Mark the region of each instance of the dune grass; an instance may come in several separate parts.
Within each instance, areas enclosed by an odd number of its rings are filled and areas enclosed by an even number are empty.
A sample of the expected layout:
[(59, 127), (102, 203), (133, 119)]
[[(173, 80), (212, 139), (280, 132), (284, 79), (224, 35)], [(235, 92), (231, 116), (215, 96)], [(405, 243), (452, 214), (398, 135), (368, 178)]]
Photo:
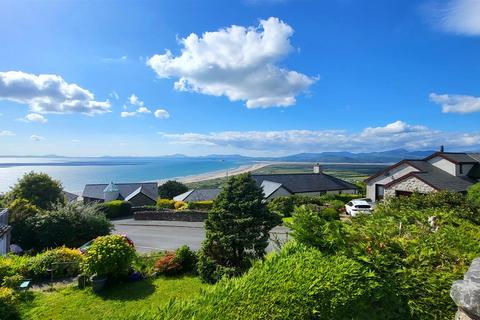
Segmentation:
[(89, 288), (81, 290), (72, 285), (66, 288), (56, 290), (52, 292), (34, 292), (32, 298), (20, 305), (21, 319), (40, 319), (44, 320), (51, 319), (73, 319), (77, 320), (100, 319), (125, 319), (143, 315), (155, 314), (157, 309), (167, 303), (169, 299), (175, 298), (180, 300), (197, 296), (201, 289), (207, 286), (201, 283), (199, 277), (186, 276), (177, 278), (166, 278), (162, 277), (152, 280), (148, 280), (132, 283), (117, 284), (105, 289), (101, 294), (97, 295)]

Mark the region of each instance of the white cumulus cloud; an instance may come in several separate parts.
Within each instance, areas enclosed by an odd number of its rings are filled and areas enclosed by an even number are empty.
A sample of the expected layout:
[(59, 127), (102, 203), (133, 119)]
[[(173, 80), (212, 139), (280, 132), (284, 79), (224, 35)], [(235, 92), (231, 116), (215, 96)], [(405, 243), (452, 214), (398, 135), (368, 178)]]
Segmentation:
[(8, 100), (28, 105), (33, 112), (42, 114), (49, 113), (72, 113), (76, 112), (91, 115), (104, 113), (110, 111), (110, 103), (108, 100), (104, 101), (96, 101), (93, 94), (89, 91), (80, 87), (76, 84), (69, 84), (61, 77), (57, 75), (45, 74), (36, 75), (17, 71), (9, 71), (7, 72), (0, 72), (0, 99)]
[(128, 117), (132, 117), (136, 115), (136, 112), (130, 112), (124, 111), (122, 112), (121, 113), (121, 117), (125, 118)]
[(298, 72), (279, 67), (277, 63), (293, 50), (289, 40), (294, 31), (290, 26), (277, 18), (272, 17), (266, 20), (261, 20), (258, 27), (233, 26), (212, 32), (207, 32), (200, 36), (193, 33), (179, 41), (182, 46), (181, 55), (175, 56), (168, 50), (163, 54), (156, 54), (148, 59), (147, 63), (156, 73), (161, 78), (178, 78), (174, 85), (175, 89), (181, 91), (190, 91), (215, 96), (226, 96), (232, 101), (245, 101), (248, 108), (263, 108), (277, 106), (290, 106), (296, 103), (296, 96), (310, 87), (317, 79)]
[(3, 130), (1, 131), (0, 132), (0, 136), (14, 136), (15, 134), (14, 132), (7, 130)]
[(140, 107), (135, 111), (138, 113), (151, 113), (151, 112), (148, 108), (144, 107)]
[(27, 122), (35, 122), (44, 124), (45, 123), (49, 120), (43, 116), (43, 115), (35, 113), (30, 113), (25, 116), (25, 118), (21, 119), (22, 121)]
[(476, 112), (480, 112), (480, 97), (476, 97), (465, 95), (457, 95), (441, 94), (431, 93), (429, 97), (431, 101), (438, 104), (442, 106), (442, 112), (447, 113), (463, 113), (461, 114)]
[(175, 144), (199, 145), (213, 147), (220, 147), (261, 152), (268, 154), (274, 151), (278, 153), (318, 152), (325, 151), (347, 151), (356, 150), (365, 152), (401, 148), (416, 150), (423, 149), (435, 149), (442, 144), (452, 148), (463, 148), (476, 149), (480, 148), (480, 132), (469, 133), (461, 132), (445, 132), (418, 125), (409, 125), (399, 120), (381, 127), (368, 127), (359, 132), (348, 132), (344, 130), (295, 130), (273, 131), (229, 131), (206, 133), (172, 133), (158, 132), (164, 139)]
[(473, 36), (480, 35), (480, 0), (449, 0), (438, 3), (435, 12), (441, 28), (442, 28), (446, 31), (461, 34)]
[(46, 139), (46, 138), (42, 136), (36, 135), (35, 134), (30, 136), (30, 140), (37, 141), (47, 140)]
[(163, 109), (157, 109), (154, 113), (155, 117), (161, 119), (166, 119), (170, 117), (170, 115), (167, 110)]

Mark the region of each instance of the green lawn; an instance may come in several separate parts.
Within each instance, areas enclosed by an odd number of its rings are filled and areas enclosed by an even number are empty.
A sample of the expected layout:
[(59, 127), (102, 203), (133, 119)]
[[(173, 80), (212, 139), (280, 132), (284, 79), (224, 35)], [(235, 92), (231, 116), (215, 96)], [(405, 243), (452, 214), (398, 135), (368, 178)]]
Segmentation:
[(51, 319), (79, 320), (86, 319), (125, 319), (135, 315), (154, 313), (156, 309), (166, 303), (172, 298), (184, 299), (193, 297), (199, 293), (201, 288), (208, 286), (200, 282), (198, 277), (185, 276), (178, 278), (160, 278), (132, 283), (119, 284), (106, 289), (99, 295), (94, 294), (90, 288), (82, 290), (72, 286), (51, 292), (34, 292), (32, 301), (21, 303), (20, 310), (22, 319), (40, 319), (44, 320)]

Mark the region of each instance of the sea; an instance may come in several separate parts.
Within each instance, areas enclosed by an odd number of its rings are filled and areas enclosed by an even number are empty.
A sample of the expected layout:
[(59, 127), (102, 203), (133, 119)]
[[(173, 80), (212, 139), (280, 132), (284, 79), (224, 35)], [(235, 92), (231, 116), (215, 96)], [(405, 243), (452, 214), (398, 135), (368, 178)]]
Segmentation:
[(235, 168), (250, 163), (246, 161), (219, 159), (193, 158), (110, 158), (78, 158), (44, 157), (39, 158), (29, 157), (0, 157), (0, 193), (7, 192), (24, 174), (32, 171), (46, 173), (61, 182), (66, 191), (78, 193), (82, 191), (85, 184), (117, 182), (141, 182), (162, 180), (170, 178), (200, 174), (210, 172)]

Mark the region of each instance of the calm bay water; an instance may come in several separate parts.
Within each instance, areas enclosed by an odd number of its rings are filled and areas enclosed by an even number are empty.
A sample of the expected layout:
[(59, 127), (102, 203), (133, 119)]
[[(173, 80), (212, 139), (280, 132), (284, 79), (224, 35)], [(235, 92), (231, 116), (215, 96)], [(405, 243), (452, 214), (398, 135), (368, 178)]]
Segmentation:
[(245, 162), (211, 159), (169, 159), (147, 158), (15, 158), (0, 158), (0, 192), (6, 192), (24, 174), (31, 171), (47, 173), (54, 178), (61, 181), (65, 190), (73, 192), (81, 192), (85, 184), (92, 183), (126, 182), (153, 181), (175, 177), (199, 174), (208, 172), (233, 168), (245, 164)]

